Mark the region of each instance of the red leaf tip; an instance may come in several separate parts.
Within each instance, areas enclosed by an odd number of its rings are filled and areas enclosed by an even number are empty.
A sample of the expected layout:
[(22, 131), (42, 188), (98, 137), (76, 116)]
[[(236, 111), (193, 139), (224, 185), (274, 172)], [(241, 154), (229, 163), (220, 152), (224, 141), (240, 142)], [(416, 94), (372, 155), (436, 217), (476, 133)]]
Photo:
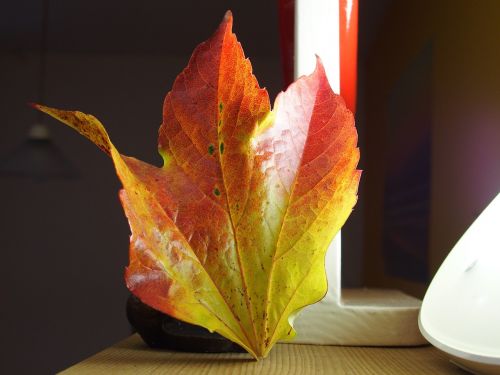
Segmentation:
[(221, 22), (220, 27), (223, 28), (229, 28), (230, 32), (232, 30), (233, 20), (233, 16), (231, 10), (227, 10)]
[(231, 21), (231, 23), (233, 19), (232, 12), (231, 10), (227, 10), (224, 16), (223, 21), (227, 21), (225, 22)]
[(326, 76), (326, 74), (322, 60), (318, 54), (315, 54), (316, 60), (316, 62), (315, 73)]

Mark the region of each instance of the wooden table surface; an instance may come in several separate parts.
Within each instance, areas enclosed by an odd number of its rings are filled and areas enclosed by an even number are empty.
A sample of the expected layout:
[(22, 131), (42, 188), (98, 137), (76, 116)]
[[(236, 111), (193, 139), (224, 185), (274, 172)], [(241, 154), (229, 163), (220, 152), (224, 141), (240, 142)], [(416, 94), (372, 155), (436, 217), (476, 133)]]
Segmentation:
[(248, 354), (239, 353), (209, 354), (182, 353), (149, 349), (137, 334), (132, 336), (62, 372), (64, 374), (202, 374), (206, 375), (273, 374), (299, 375), (308, 374), (351, 374), (355, 375), (372, 374), (402, 375), (407, 374), (450, 374), (463, 375), (466, 373), (451, 364), (439, 351), (430, 346), (410, 348), (377, 348), (323, 346), (284, 344), (277, 344), (266, 359), (258, 361), (253, 360)]

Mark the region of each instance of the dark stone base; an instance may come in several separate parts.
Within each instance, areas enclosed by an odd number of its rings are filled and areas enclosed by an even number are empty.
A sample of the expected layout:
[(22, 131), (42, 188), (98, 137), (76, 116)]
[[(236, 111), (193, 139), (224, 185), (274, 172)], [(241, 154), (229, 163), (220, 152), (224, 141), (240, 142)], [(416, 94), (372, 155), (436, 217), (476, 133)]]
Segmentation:
[(244, 352), (246, 351), (236, 344), (216, 333), (211, 333), (203, 327), (197, 326), (180, 321), (151, 308), (140, 301), (137, 297), (130, 295), (127, 302), (127, 317), (131, 325), (134, 327), (146, 344), (153, 348), (159, 348), (177, 351), (201, 353)]

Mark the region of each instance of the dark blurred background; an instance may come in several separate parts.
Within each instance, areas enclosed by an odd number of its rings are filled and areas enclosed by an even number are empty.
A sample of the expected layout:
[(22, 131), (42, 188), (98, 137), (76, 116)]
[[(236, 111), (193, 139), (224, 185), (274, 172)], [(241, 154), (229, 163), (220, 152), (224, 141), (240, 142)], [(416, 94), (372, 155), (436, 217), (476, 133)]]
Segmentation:
[[(454, 243), (500, 189), (500, 1), (427, 1), (359, 0), (358, 101), (357, 120), (364, 173), (358, 205), (343, 231), (343, 285), (350, 286), (394, 287), (422, 298), (427, 284)], [(119, 185), (110, 160), (87, 140), (45, 116), (42, 120), (50, 129), (50, 141), (73, 178), (23, 178), (4, 175), (0, 176), (0, 224), (2, 264), (0, 275), (0, 373), (54, 373), (126, 337), (131, 332), (125, 316), (126, 289), (122, 275), (128, 260), (128, 226), (117, 197)], [(236, 32), (260, 82), (273, 98), (283, 87), (279, 39), (278, 2), (260, 0), (248, 1), (144, 1), (51, 0), (46, 25), (46, 68), (43, 100), (46, 105), (85, 111), (98, 117), (106, 126), (120, 152), (160, 165), (156, 144), (163, 98), (195, 47), (214, 31), (227, 8), (233, 10)], [(43, 1), (20, 0), (1, 4), (0, 21), (0, 164), (26, 153), (27, 136), (33, 124), (41, 119), (26, 104), (39, 99)]]

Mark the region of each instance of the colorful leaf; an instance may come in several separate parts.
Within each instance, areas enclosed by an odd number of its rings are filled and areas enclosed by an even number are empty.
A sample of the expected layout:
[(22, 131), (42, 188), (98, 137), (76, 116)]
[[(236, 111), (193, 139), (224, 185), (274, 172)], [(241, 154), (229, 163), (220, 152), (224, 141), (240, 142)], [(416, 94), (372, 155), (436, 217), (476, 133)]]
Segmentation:
[(187, 67), (177, 78), (164, 103), (162, 124), (159, 133), (159, 150), (165, 164), (160, 168), (120, 154), (111, 142), (102, 124), (93, 116), (74, 111), (65, 111), (37, 105), (38, 109), (69, 125), (96, 144), (111, 157), (123, 186), (120, 196), (132, 233), (130, 241), (130, 262), (125, 275), (128, 288), (146, 304), (178, 319), (216, 331), (243, 347), (256, 358), (265, 357), (277, 341), (295, 335), (291, 323), (300, 309), (321, 299), (327, 288), (324, 267), (324, 256), (329, 243), (348, 217), (355, 203), (360, 173), (356, 168), (359, 158), (353, 117), (341, 98), (332, 92), (319, 57), (314, 74), (300, 79), (278, 96), (271, 112), (267, 91), (259, 87), (250, 63), (232, 31), (232, 15), (228, 12), (215, 34), (196, 48)]

